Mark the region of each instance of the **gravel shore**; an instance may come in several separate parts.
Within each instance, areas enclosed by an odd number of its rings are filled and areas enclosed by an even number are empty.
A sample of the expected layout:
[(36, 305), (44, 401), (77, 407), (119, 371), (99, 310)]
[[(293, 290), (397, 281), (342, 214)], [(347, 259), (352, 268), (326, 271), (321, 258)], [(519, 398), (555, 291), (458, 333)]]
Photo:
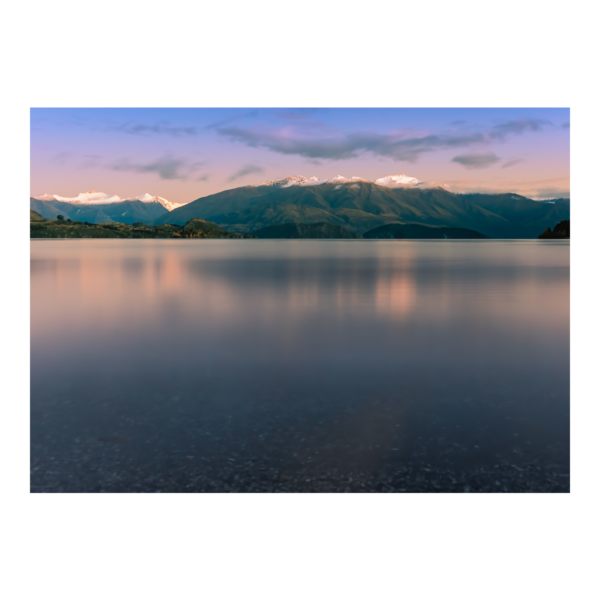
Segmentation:
[(168, 456), (155, 456), (151, 462), (140, 462), (138, 457), (127, 454), (127, 441), (115, 436), (93, 441), (93, 452), (78, 452), (62, 459), (33, 451), (31, 479), (31, 493), (77, 492), (208, 493), (566, 493), (570, 491), (569, 470), (552, 463), (542, 464), (535, 460), (533, 464), (501, 462), (493, 465), (457, 468), (451, 464), (431, 464), (415, 456), (381, 466), (337, 467), (311, 460), (293, 465), (282, 465), (281, 461), (269, 460), (254, 455), (243, 457), (238, 453), (228, 458), (221, 455), (212, 457), (175, 454)]

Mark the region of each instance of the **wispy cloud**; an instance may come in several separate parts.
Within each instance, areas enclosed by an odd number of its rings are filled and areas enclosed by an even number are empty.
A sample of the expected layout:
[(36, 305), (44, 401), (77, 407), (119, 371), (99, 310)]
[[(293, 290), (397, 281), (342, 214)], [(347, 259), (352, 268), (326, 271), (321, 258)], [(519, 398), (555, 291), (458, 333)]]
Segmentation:
[(108, 167), (112, 170), (145, 173), (156, 173), (160, 178), (170, 180), (186, 180), (194, 173), (201, 169), (207, 163), (204, 161), (190, 162), (186, 159), (167, 156), (150, 163), (135, 163), (127, 158), (120, 159)]
[(372, 132), (343, 133), (339, 132), (322, 132), (318, 135), (309, 135), (292, 127), (264, 129), (260, 128), (245, 128), (237, 126), (224, 126), (217, 129), (219, 134), (252, 147), (264, 147), (277, 153), (302, 156), (311, 159), (324, 159), (339, 160), (353, 158), (364, 152), (368, 152), (401, 161), (414, 162), (420, 154), (438, 149), (462, 147), (485, 141), (483, 134), (477, 133), (458, 135), (441, 134), (418, 137), (405, 137), (401, 134), (379, 134)]
[(566, 122), (565, 121), (562, 125), (563, 128), (569, 128), (570, 130), (570, 121)]
[(256, 165), (248, 164), (243, 167), (236, 172), (230, 177), (229, 177), (228, 181), (234, 181), (246, 175), (252, 174), (263, 173), (264, 169)]
[(516, 181), (506, 182), (501, 185), (481, 185), (469, 179), (447, 181), (447, 190), (459, 193), (481, 193), (486, 194), (515, 193), (536, 200), (554, 198), (570, 198), (569, 182), (568, 178), (555, 178), (550, 179), (531, 181)]
[(570, 190), (563, 187), (559, 187), (549, 186), (547, 187), (540, 188), (529, 194), (529, 197), (533, 199), (542, 199), (565, 198), (570, 199)]
[(315, 112), (310, 109), (294, 109), (276, 113), (280, 118), (288, 121), (288, 125), (279, 127), (263, 123), (252, 126), (246, 126), (232, 120), (212, 125), (216, 132), (222, 136), (251, 147), (262, 147), (281, 154), (296, 155), (311, 159), (343, 160), (353, 158), (365, 153), (400, 161), (415, 162), (422, 154), (446, 149), (463, 148), (479, 144), (490, 144), (503, 141), (509, 136), (541, 131), (547, 127), (552, 127), (552, 123), (544, 119), (527, 118), (502, 122), (486, 129), (469, 129), (467, 121), (461, 120), (451, 122), (456, 129), (448, 131), (429, 132), (418, 136), (406, 129), (382, 134), (371, 131), (346, 132), (330, 129), (321, 123), (309, 119)]
[(515, 134), (522, 134), (527, 131), (540, 131), (545, 127), (549, 127), (553, 125), (550, 121), (542, 119), (520, 119), (518, 120), (509, 121), (493, 126), (489, 134), (490, 138), (500, 140), (505, 139), (508, 135)]
[(120, 131), (132, 135), (148, 136), (153, 135), (168, 135), (176, 137), (185, 136), (195, 136), (200, 132), (199, 128), (192, 126), (178, 127), (169, 125), (168, 122), (159, 122), (154, 124), (132, 123), (128, 122), (117, 126), (111, 126), (106, 129)]
[(300, 108), (298, 109), (294, 109), (278, 110), (276, 113), (277, 116), (282, 119), (292, 121), (300, 121), (304, 120), (309, 119), (318, 113), (325, 109), (319, 108)]
[(480, 154), (466, 154), (457, 156), (452, 159), (452, 161), (460, 164), (469, 169), (481, 169), (486, 168), (496, 163), (502, 159), (493, 153), (482, 153)]
[(71, 155), (69, 152), (61, 152), (52, 157), (51, 161), (59, 165), (63, 165), (70, 159)]
[(212, 123), (206, 126), (206, 129), (211, 130), (217, 130), (222, 127), (232, 123), (238, 122), (245, 119), (253, 119), (257, 118), (260, 114), (258, 110), (253, 110), (246, 113), (238, 114), (230, 116), (226, 118)]
[(94, 154), (84, 155), (83, 154), (82, 158), (86, 159), (82, 166), (84, 168), (93, 168), (98, 166), (101, 164), (102, 156)]
[(520, 158), (518, 159), (513, 159), (508, 161), (502, 165), (502, 169), (510, 168), (511, 167), (524, 161), (524, 159)]

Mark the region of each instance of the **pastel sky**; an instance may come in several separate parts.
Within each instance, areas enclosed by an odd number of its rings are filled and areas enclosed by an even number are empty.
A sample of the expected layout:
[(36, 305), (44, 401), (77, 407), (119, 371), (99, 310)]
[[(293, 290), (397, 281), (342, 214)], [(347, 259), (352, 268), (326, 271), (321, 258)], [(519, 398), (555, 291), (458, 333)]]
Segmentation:
[(45, 193), (74, 197), (80, 192), (95, 190), (130, 198), (147, 192), (181, 204), (227, 189), (295, 175), (325, 179), (336, 175), (359, 176), (369, 180), (401, 173), (426, 181), (446, 184), (451, 191), (516, 192), (535, 199), (569, 197), (570, 111), (566, 108), (388, 108), (317, 109), (97, 108), (31, 108), (31, 196)]

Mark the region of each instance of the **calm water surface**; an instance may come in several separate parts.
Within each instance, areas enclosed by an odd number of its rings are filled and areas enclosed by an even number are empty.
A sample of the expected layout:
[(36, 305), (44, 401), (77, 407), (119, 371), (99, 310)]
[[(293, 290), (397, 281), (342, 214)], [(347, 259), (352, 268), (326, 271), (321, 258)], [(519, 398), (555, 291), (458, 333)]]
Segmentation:
[(569, 491), (569, 242), (517, 240), (511, 241), (64, 240), (31, 242), (31, 491), (518, 491)]

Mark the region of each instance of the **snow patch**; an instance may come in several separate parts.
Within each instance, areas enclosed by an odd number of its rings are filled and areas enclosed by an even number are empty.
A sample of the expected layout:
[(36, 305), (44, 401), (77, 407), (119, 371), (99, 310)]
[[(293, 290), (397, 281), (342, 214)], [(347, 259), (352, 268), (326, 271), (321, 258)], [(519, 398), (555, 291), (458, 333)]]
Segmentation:
[(52, 195), (45, 193), (39, 196), (31, 196), (36, 199), (41, 200), (56, 200), (73, 204), (82, 205), (98, 205), (109, 204), (126, 201), (137, 200), (147, 203), (156, 203), (160, 204), (170, 211), (184, 205), (172, 202), (164, 198), (146, 193), (136, 197), (126, 198), (121, 198), (120, 196), (107, 194), (102, 192), (93, 191), (79, 193), (77, 197), (71, 198), (58, 195)]
[(394, 188), (395, 187), (416, 186), (423, 183), (419, 180), (413, 177), (408, 176), (404, 174), (400, 174), (398, 175), (391, 175), (375, 180), (374, 184), (384, 187)]
[(147, 193), (141, 195), (134, 198), (145, 203), (158, 203), (165, 207), (167, 210), (171, 211), (178, 207), (183, 206), (183, 204), (171, 202), (164, 198), (157, 196), (153, 196)]
[[(354, 183), (362, 182), (369, 183), (373, 183), (369, 180), (358, 176), (346, 177), (342, 175), (338, 175), (328, 179), (320, 179), (314, 176), (307, 179), (302, 176), (295, 175), (281, 179), (262, 182), (256, 186), (250, 187), (266, 186), (282, 188), (286, 188), (294, 186), (306, 186), (321, 185), (326, 183), (331, 184)], [(421, 186), (426, 184), (415, 178), (403, 174), (398, 175), (392, 175), (377, 179), (374, 183), (381, 186), (392, 188), (402, 186)]]
[(252, 187), (267, 186), (281, 188), (285, 188), (290, 187), (296, 185), (300, 185), (307, 181), (305, 177), (296, 175), (282, 179), (263, 182), (255, 186), (255, 185), (249, 186)]

